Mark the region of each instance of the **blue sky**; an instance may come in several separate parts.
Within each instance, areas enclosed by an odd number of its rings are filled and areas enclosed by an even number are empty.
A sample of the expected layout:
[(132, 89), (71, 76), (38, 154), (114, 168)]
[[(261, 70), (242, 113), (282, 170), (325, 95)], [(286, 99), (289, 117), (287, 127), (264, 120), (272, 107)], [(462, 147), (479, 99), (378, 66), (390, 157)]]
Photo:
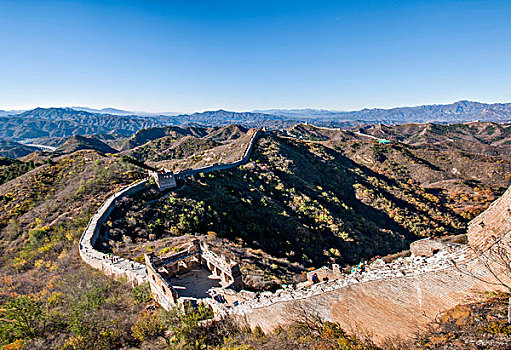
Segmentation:
[(319, 108), (344, 110), (451, 102), (462, 99), (490, 102), (511, 102), (511, 1), (368, 1), (364, 0), (342, 1), (300, 0), (278, 1), (155, 1), (44, 1), (0, 0), (0, 109), (24, 109), (39, 106), (68, 106), (113, 107), (141, 111), (169, 111), (186, 112), (217, 109), (244, 110), (275, 108)]

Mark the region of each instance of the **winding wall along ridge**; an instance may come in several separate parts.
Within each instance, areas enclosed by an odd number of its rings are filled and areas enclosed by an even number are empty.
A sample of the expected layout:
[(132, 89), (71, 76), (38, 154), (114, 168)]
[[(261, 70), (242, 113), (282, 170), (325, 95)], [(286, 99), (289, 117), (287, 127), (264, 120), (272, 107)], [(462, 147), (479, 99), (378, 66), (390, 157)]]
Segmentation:
[[(125, 278), (134, 284), (139, 284), (147, 281), (148, 279), (145, 265), (140, 263), (119, 257), (111, 254), (109, 255), (100, 251), (95, 248), (96, 244), (101, 232), (101, 228), (115, 208), (119, 200), (132, 195), (138, 192), (146, 190), (150, 187), (148, 179), (144, 179), (126, 187), (108, 197), (101, 205), (94, 215), (92, 216), (79, 241), (79, 253), (82, 260), (93, 268), (101, 270), (107, 275), (116, 278)], [(255, 144), (258, 138), (261, 134), (261, 130), (254, 130), (243, 156), (238, 160), (229, 163), (219, 164), (193, 169), (188, 169), (175, 174), (175, 176), (182, 179), (202, 173), (208, 173), (213, 171), (229, 169), (245, 164), (249, 159), (251, 155)]]

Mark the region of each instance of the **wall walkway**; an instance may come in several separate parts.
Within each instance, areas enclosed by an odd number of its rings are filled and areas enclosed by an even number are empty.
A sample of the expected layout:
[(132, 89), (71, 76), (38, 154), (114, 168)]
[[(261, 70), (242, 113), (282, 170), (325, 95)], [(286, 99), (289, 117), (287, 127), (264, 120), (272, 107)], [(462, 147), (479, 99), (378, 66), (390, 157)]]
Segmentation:
[[(444, 248), (430, 257), (414, 257), (400, 258), (393, 262), (385, 264), (380, 258), (367, 267), (366, 272), (356, 272), (333, 281), (319, 283), (297, 290), (279, 290), (275, 293), (266, 293), (256, 294), (243, 291), (244, 301), (228, 312), (252, 327), (260, 326), (264, 331), (269, 331), (302, 316), (306, 311), (325, 321), (337, 322), (347, 331), (362, 336), (370, 335), (373, 340), (381, 344), (387, 339), (398, 337), (404, 338), (416, 336), (418, 332), (423, 331), (442, 313), (458, 305), (484, 299), (484, 291), (505, 290), (488, 270), (488, 251), (492, 248), (491, 244), (508, 244), (511, 236), (511, 187), (492, 205), (470, 223), (467, 234), (469, 241), (469, 245), (444, 244)], [(504, 281), (510, 277), (510, 271), (499, 276)]]

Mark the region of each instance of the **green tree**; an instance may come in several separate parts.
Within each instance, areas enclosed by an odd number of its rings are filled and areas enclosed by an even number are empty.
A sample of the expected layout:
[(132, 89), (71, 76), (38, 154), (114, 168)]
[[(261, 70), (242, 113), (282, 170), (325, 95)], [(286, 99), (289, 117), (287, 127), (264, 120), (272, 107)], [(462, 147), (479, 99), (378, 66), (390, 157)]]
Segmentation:
[(47, 313), (43, 303), (32, 297), (26, 296), (19, 297), (10, 299), (0, 306), (0, 338), (2, 342), (10, 342), (19, 339), (30, 339), (44, 334), (47, 322)]

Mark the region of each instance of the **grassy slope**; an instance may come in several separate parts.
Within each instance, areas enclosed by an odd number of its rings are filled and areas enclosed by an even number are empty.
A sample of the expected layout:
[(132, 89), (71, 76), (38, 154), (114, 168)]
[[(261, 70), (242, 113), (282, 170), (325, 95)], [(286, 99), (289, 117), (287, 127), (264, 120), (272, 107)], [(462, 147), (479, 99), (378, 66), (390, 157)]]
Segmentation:
[[(0, 344), (23, 338), (27, 349), (62, 348), (65, 342), (92, 349), (114, 348), (134, 342), (131, 336), (130, 328), (142, 306), (130, 296), (130, 287), (114, 281), (82, 264), (77, 253), (78, 240), (92, 214), (110, 193), (144, 176), (145, 172), (117, 157), (107, 157), (92, 151), (81, 151), (57, 158), (7, 182), (0, 186), (0, 282), (2, 286), (0, 293), (0, 316), (5, 318), (0, 321)], [(14, 323), (1, 321), (10, 317), (6, 310), (34, 318), (28, 326), (13, 327)]]
[[(53, 239), (55, 235), (67, 236), (68, 225), (75, 228), (83, 227), (94, 210), (113, 189), (121, 187), (145, 175), (144, 173), (130, 164), (123, 163), (117, 158), (103, 156), (93, 151), (81, 151), (70, 155), (57, 158), (47, 164), (42, 165), (0, 186), (0, 204), (2, 209), (0, 213), (0, 235), (2, 239), (0, 247), (5, 258), (20, 247), (26, 247), (27, 243), (43, 242), (47, 239)], [(77, 230), (70, 239), (81, 233)]]
[(218, 146), (219, 144), (213, 140), (197, 138), (192, 136), (187, 136), (177, 139), (171, 136), (167, 136), (147, 143), (125, 153), (139, 161), (151, 161), (156, 162), (164, 160), (179, 159), (188, 157), (197, 152), (199, 152)]
[(9, 158), (0, 158), (0, 185), (17, 177), (29, 171), (37, 166), (35, 161), (22, 162), (22, 161)]

